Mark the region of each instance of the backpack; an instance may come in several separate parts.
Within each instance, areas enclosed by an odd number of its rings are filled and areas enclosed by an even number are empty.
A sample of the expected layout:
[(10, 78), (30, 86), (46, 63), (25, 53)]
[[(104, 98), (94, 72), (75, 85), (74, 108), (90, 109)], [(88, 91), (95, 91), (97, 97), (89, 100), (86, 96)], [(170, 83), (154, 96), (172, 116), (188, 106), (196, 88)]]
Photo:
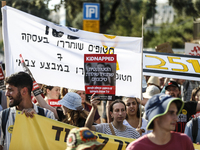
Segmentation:
[[(6, 108), (8, 109), (4, 109), (2, 112), (2, 125), (1, 123), (2, 127), (2, 129), (4, 136), (4, 140), (5, 138), (6, 131), (5, 133), (6, 129), (6, 125), (8, 118), (10, 110), (10, 108)], [(40, 107), (38, 107), (38, 115), (45, 116), (44, 111), (44, 109)]]
[(197, 118), (192, 118), (192, 131), (193, 143), (196, 143), (196, 138), (198, 134), (198, 118), (196, 117)]

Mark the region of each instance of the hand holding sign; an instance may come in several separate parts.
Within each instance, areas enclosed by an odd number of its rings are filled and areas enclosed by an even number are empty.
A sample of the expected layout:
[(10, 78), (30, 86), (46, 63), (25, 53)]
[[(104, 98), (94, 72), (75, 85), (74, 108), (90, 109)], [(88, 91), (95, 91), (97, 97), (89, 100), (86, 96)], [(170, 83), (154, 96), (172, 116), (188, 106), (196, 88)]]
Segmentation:
[(97, 106), (100, 101), (99, 100), (98, 101), (99, 97), (95, 97), (94, 99), (95, 92), (91, 97), (91, 100), (90, 101), (93, 108), (97, 109)]

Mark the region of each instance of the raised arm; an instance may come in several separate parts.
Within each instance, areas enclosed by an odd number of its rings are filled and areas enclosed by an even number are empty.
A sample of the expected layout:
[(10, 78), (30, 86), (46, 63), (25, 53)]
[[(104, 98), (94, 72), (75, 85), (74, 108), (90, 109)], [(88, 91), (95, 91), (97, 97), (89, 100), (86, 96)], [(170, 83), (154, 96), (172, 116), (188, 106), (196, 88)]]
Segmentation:
[(40, 93), (39, 95), (35, 96), (37, 101), (42, 108), (45, 108), (53, 112), (56, 119), (59, 119), (56, 109), (48, 104), (46, 102), (41, 95)]
[(108, 123), (112, 122), (110, 112), (110, 106), (113, 101), (107, 101), (106, 108), (107, 122)]
[(91, 125), (94, 123), (94, 118), (97, 108), (97, 104), (101, 101), (97, 100), (99, 98), (93, 98), (95, 94), (96, 93), (94, 93), (91, 98), (91, 102), (90, 100), (92, 107), (92, 108), (87, 118), (85, 123), (85, 127), (88, 127), (90, 130), (95, 131), (96, 131), (96, 130), (95, 126)]

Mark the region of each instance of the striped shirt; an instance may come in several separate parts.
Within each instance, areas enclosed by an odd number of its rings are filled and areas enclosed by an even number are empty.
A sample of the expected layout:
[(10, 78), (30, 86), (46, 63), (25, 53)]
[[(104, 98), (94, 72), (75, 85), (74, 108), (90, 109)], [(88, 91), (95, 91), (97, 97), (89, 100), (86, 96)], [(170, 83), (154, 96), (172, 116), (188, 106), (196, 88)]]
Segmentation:
[[(3, 145), (3, 150), (9, 150), (9, 147), (11, 139), (12, 134), (8, 132), (8, 130), (9, 126), (14, 125), (16, 114), (16, 107), (11, 107), (10, 110), (8, 119), (6, 125), (6, 135), (4, 140), (3, 135), (4, 137), (3, 133), (2, 128), (1, 126), (0, 133), (0, 137), (1, 137), (0, 141), (0, 145)], [(48, 118), (56, 120), (55, 119), (54, 113), (47, 109), (43, 108), (44, 110), (44, 115)], [(2, 124), (2, 110), (0, 113), (0, 127)], [(37, 114), (38, 112), (38, 106), (37, 106), (33, 104), (34, 108), (36, 112)]]
[[(139, 131), (138, 133), (134, 128), (126, 126), (126, 129), (123, 131), (121, 131), (115, 128), (112, 122), (111, 121), (111, 125), (112, 125), (116, 136), (118, 136), (123, 137), (136, 139), (140, 137)], [(96, 129), (96, 132), (98, 132), (106, 134), (112, 135), (112, 133), (108, 123), (100, 123), (102, 124), (94, 125)]]

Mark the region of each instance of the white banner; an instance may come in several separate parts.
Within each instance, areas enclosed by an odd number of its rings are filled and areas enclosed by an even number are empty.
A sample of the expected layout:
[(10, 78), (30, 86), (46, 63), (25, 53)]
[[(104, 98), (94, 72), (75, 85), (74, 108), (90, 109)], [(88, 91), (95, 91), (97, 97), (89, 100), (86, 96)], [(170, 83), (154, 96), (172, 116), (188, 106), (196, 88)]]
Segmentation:
[(185, 54), (190, 55), (196, 56), (200, 56), (200, 45), (199, 44), (189, 43), (185, 43)]
[(143, 54), (143, 73), (144, 75), (153, 76), (173, 78), (181, 79), (192, 80), (200, 81), (200, 57), (196, 56), (187, 55), (175, 54), (163, 53), (149, 52), (145, 51)]
[(142, 38), (113, 36), (89, 32), (68, 27), (58, 25), (7, 6), (2, 8), (3, 20), (3, 34), (5, 53), (6, 76), (9, 76), (14, 73), (23, 70), (20, 61), (19, 55), (22, 54), (27, 66), (28, 66), (37, 82), (40, 83), (55, 86), (84, 90), (84, 54), (117, 54), (117, 64), (120, 70), (117, 70), (116, 81), (116, 95), (121, 96), (133, 96), (140, 97), (141, 89), (141, 78), (142, 69), (141, 62)]

